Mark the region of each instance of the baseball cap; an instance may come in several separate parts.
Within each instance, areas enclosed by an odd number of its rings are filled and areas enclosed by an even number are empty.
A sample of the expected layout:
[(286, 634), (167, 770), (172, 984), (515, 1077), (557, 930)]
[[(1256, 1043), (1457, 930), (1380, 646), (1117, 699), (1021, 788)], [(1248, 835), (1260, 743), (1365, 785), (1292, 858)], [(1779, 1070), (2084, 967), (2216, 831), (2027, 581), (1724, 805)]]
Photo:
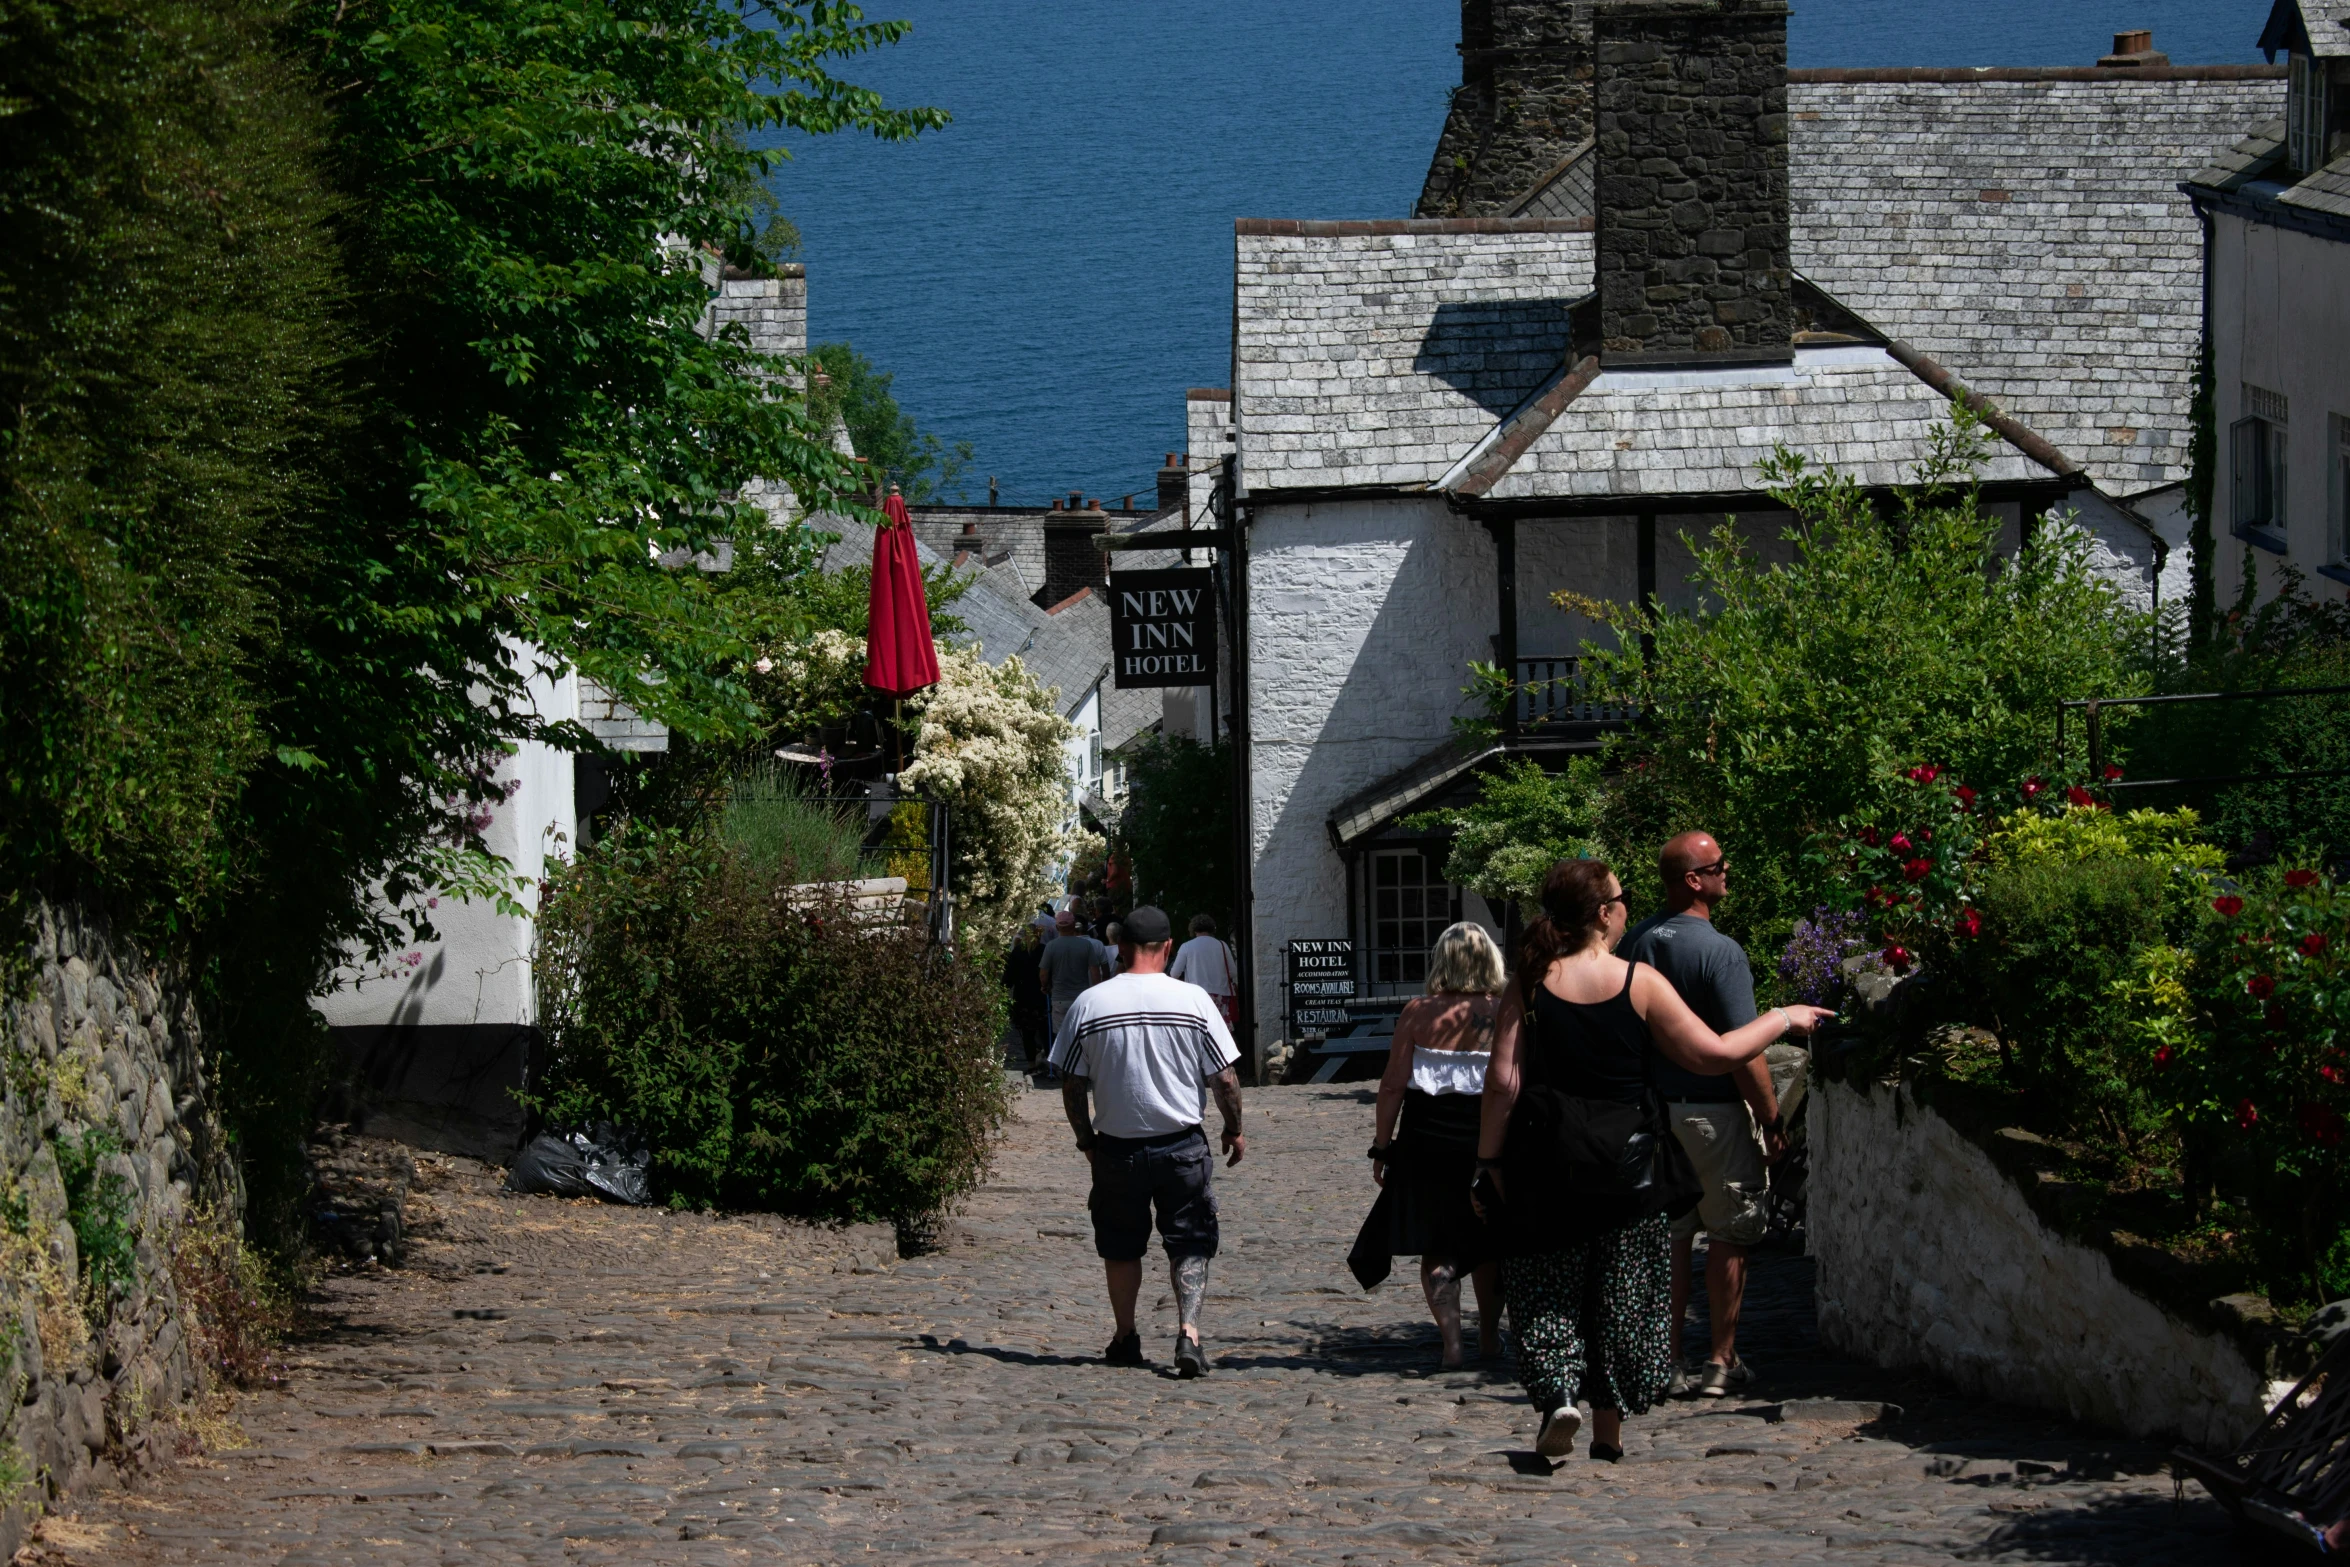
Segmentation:
[(1124, 939), (1137, 945), (1154, 945), (1171, 939), (1172, 931), (1168, 916), (1156, 906), (1142, 905), (1132, 910), (1121, 922)]

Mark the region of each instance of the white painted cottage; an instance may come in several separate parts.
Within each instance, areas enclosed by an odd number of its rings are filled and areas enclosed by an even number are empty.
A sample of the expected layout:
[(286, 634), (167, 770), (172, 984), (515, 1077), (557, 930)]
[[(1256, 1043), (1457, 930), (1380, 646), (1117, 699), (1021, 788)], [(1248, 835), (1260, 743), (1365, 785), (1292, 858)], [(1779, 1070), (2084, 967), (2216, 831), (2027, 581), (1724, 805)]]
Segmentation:
[[(2201, 327), (2203, 235), (2178, 181), (2283, 103), (2283, 73), (2257, 66), (2174, 70), (2147, 52), (2084, 69), (1787, 71), (1783, 9), (1768, 3), (1509, 4), (1550, 16), (1523, 53), (1541, 63), (1582, 51), (1544, 115), (1500, 113), (1477, 135), (1449, 126), (1445, 146), (1496, 148), (1527, 123), (1568, 150), (1532, 186), (1456, 216), (1387, 221), (1240, 221), (1230, 417), (1244, 558), (1244, 778), (1250, 845), (1245, 937), (1259, 1038), (1281, 1032), (1283, 947), (1295, 938), (1353, 937), (1363, 989), (1392, 997), (1418, 989), (1426, 943), (1449, 919), (1502, 916), (1442, 879), (1445, 844), (1402, 825), (1506, 754), (1595, 747), (1608, 715), (1547, 709), (1542, 681), (1567, 673), (1593, 627), (1548, 605), (1559, 588), (1616, 601), (1682, 602), (1692, 561), (1684, 542), (1730, 513), (1766, 558), (1785, 547), (1757, 467), (1778, 443), (1886, 489), (1909, 482), (1954, 394), (1990, 407), (1999, 443), (1982, 487), (2017, 539), (2050, 513), (2075, 513), (2115, 578), (2144, 604), (2172, 603), (2184, 592), (2190, 406)], [(1495, 660), (1529, 685), (1498, 747), (1465, 757), (1451, 738), (1471, 660)], [(1512, 51), (1505, 41), (1465, 52), (1463, 101), (1491, 114)], [(1506, 0), (1466, 0), (1464, 13), (1487, 41)], [(1589, 134), (1562, 133), (1579, 92)]]

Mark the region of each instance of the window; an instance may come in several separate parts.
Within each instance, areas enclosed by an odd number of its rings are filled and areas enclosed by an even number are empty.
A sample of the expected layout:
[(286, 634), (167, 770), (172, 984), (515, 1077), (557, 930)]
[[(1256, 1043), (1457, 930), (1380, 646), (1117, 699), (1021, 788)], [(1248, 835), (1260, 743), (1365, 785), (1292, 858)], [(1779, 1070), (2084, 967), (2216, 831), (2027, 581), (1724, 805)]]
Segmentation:
[(2286, 399), (2281, 395), (2246, 383), (2243, 388), (2244, 404), (2249, 416), (2238, 420), (2231, 428), (2232, 525), (2236, 534), (2280, 551), (2285, 548), (2286, 490)]
[(2296, 51), (2288, 56), (2288, 154), (2294, 172), (2305, 174), (2313, 172), (2327, 162), (2328, 83), (2326, 66), (2308, 55)]
[(1414, 994), (1426, 983), (1429, 950), (1444, 929), (1461, 918), (1461, 891), (1443, 880), (1442, 849), (1378, 849), (1371, 854), (1370, 900), (1371, 904), (1370, 978), (1373, 995)]

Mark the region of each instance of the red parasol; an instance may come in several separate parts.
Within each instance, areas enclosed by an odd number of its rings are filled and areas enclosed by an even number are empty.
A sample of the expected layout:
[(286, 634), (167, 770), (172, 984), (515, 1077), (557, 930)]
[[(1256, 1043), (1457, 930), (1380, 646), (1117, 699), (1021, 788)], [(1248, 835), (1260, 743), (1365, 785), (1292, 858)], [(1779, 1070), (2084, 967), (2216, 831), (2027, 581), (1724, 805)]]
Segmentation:
[(868, 657), (863, 684), (900, 698), (939, 682), (939, 671), (910, 516), (903, 498), (893, 490), (883, 507), (889, 522), (875, 533), (869, 612)]

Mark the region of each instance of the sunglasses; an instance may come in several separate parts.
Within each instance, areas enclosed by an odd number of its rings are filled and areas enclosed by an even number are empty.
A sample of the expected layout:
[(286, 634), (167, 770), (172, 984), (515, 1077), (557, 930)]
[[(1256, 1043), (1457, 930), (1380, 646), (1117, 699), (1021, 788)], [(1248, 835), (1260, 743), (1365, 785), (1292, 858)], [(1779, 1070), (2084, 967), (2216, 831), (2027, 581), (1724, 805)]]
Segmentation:
[(1726, 856), (1708, 864), (1692, 868), (1687, 874), (1694, 874), (1700, 876), (1708, 876), (1726, 874), (1727, 861)]

